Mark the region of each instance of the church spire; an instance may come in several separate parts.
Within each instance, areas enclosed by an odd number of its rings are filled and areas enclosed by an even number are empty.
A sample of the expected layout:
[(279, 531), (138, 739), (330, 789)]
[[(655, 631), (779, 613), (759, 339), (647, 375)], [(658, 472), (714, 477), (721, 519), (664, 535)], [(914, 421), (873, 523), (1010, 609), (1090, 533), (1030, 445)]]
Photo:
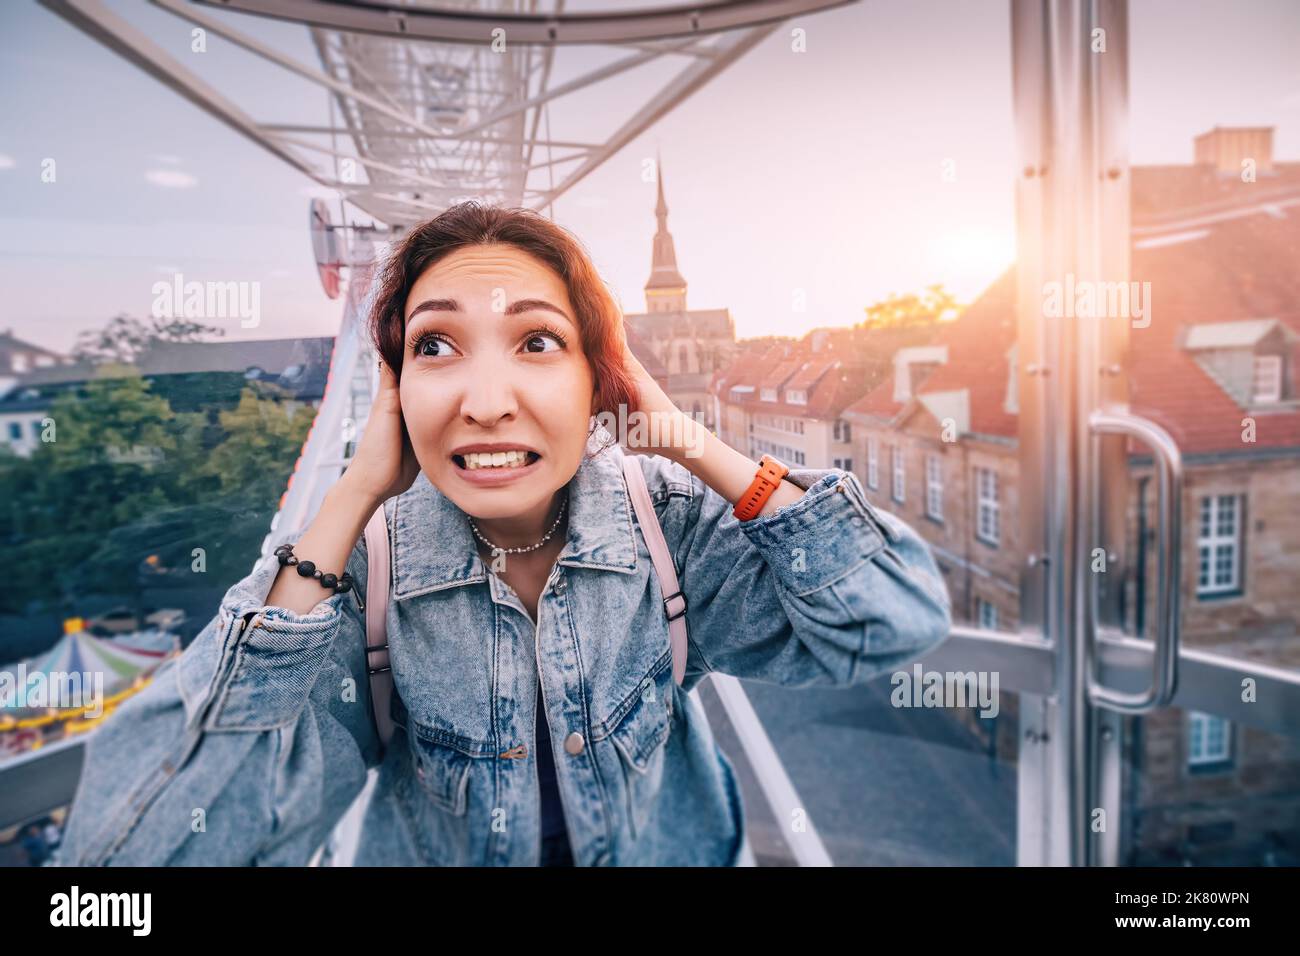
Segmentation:
[(686, 311), (686, 282), (677, 269), (674, 243), (667, 225), (668, 209), (664, 194), (662, 166), (657, 152), (656, 159), (657, 183), (657, 201), (655, 210), (657, 229), (653, 242), (651, 275), (645, 286), (647, 312)]

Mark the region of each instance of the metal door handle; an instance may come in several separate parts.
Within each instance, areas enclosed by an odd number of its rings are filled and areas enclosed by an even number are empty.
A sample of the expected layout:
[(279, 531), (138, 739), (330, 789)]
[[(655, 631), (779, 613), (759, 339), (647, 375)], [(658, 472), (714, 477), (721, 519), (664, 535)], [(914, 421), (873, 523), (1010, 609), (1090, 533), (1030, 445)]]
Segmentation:
[(1140, 694), (1118, 691), (1100, 684), (1096, 677), (1096, 620), (1088, 635), (1089, 646), (1088, 695), (1094, 704), (1125, 713), (1145, 713), (1168, 704), (1176, 691), (1181, 624), (1180, 608), (1183, 465), (1181, 453), (1173, 439), (1163, 428), (1148, 420), (1124, 411), (1098, 411), (1092, 413), (1088, 422), (1095, 441), (1103, 435), (1123, 435), (1141, 441), (1152, 450), (1159, 476), (1159, 508), (1157, 580), (1157, 627), (1152, 684)]

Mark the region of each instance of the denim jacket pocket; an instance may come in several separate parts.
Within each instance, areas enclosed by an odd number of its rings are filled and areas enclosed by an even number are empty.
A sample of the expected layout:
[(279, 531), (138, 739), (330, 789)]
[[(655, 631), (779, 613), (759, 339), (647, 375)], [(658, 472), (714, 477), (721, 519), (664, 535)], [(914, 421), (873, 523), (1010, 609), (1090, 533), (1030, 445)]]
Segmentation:
[(631, 704), (608, 736), (621, 759), (627, 809), (633, 838), (646, 829), (662, 782), (666, 745), (672, 731), (675, 687), (672, 681), (671, 667), (660, 667), (656, 674), (648, 675), (631, 700)]
[(474, 758), (458, 749), (418, 723), (412, 721), (409, 737), (413, 770), (425, 796), (441, 809), (457, 816), (464, 816), (467, 808), (467, 793), (470, 773)]

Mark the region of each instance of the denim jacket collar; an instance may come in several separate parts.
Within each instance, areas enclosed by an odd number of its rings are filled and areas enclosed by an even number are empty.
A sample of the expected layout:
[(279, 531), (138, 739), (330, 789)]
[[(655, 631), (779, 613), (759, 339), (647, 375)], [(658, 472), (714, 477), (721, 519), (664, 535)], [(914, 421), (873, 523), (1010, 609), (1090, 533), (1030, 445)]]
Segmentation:
[[(393, 597), (398, 600), (450, 587), (487, 581), (487, 568), (479, 557), (466, 513), (429, 482), (422, 471), (410, 489), (390, 502), (388, 516), (392, 546)], [(567, 541), (558, 558), (559, 564), (629, 573), (637, 568), (637, 552), (631, 505), (622, 470), (623, 451), (616, 445), (583, 460), (569, 486)], [(586, 449), (589, 456), (600, 447), (595, 436)], [(597, 436), (607, 435), (602, 428), (597, 430)]]

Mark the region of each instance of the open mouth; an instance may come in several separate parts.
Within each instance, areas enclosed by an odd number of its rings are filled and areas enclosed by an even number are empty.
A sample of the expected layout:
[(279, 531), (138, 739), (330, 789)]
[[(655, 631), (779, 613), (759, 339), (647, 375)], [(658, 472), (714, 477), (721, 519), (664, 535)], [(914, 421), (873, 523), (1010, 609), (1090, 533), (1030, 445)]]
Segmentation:
[(539, 460), (541, 456), (537, 452), (518, 450), (502, 452), (473, 452), (462, 455), (455, 454), (451, 456), (458, 468), (469, 471), (485, 470), (503, 472), (528, 466)]

